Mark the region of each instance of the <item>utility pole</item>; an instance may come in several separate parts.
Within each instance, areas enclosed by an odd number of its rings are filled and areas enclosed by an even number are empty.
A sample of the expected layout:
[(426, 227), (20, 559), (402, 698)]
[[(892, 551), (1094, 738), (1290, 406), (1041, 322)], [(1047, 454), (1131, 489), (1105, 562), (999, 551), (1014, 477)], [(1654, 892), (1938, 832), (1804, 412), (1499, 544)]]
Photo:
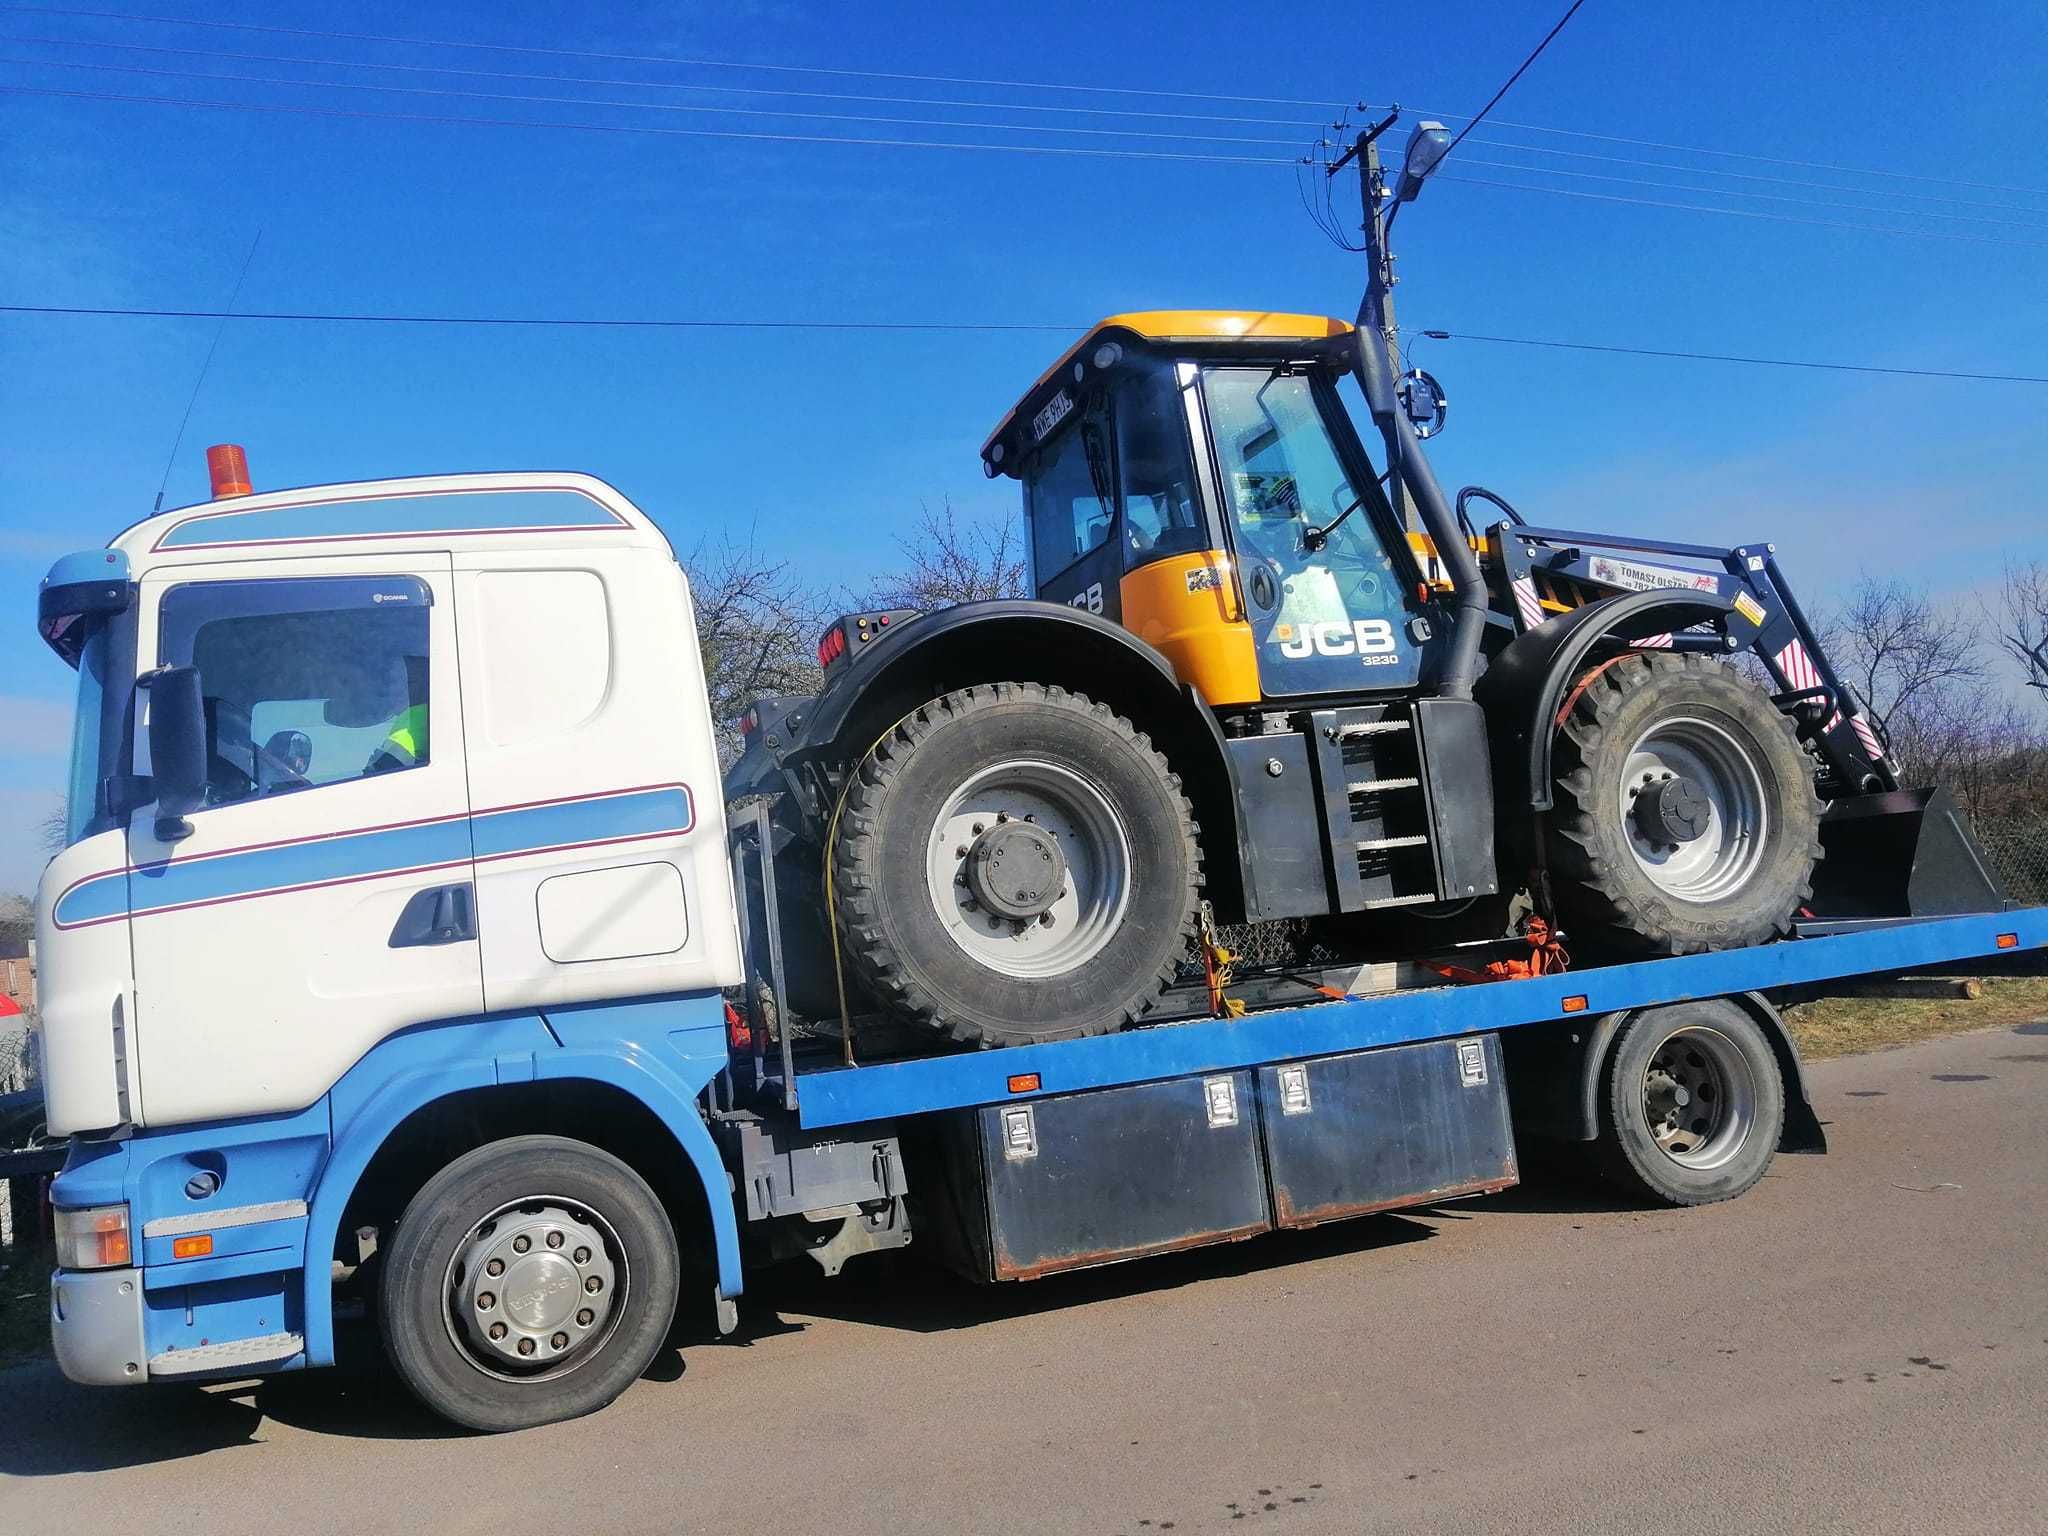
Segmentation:
[[(1399, 119), (1398, 105), (1382, 120), (1361, 130), (1353, 144), (1327, 167), (1332, 177), (1356, 159), (1359, 173), (1361, 220), (1368, 266), (1366, 290), (1356, 320), (1358, 328), (1376, 330), (1386, 348), (1391, 376), (1399, 378), (1403, 370), (1392, 293), (1397, 280), (1387, 239), (1387, 189), (1377, 141)], [(1397, 475), (1388, 487), (1393, 506), (1405, 531), (1418, 531), (1422, 525), (1407, 488)]]

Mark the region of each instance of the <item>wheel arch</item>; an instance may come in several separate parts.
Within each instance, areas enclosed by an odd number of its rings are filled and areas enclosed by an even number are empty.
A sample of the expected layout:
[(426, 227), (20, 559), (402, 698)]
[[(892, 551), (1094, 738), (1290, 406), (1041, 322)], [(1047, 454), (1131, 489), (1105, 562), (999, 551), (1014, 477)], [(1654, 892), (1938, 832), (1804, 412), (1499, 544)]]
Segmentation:
[[(685, 1050), (657, 1054), (654, 1040), (634, 1044), (625, 1029), (644, 1008), (688, 1006), (705, 998), (599, 1005), (591, 1013), (623, 1013), (608, 1049), (575, 1011), (428, 1028), (391, 1038), (357, 1064), (330, 1097), (334, 1119), (333, 1143), (310, 1201), (304, 1268), (304, 1330), (309, 1364), (331, 1364), (334, 1358), (332, 1254), (380, 1153), (392, 1160), (449, 1143), (439, 1135), (480, 1114), (489, 1130), (476, 1144), (539, 1131), (566, 1134), (564, 1124), (585, 1128), (592, 1143), (623, 1157), (672, 1205), (694, 1186), (712, 1238), (720, 1297), (735, 1298), (743, 1287), (737, 1224), (727, 1172), (696, 1105), (696, 1095), (725, 1062), (722, 1010), (714, 994), (708, 998), (713, 1026), (671, 1031), (669, 1041)], [(414, 1189), (470, 1146), (459, 1145), (431, 1166), (402, 1170)]]
[(1504, 815), (1549, 811), (1553, 807), (1552, 772), (1556, 719), (1574, 677), (1591, 651), (1605, 640), (1637, 640), (1707, 622), (1733, 609), (1732, 600), (1718, 595), (1674, 588), (1617, 595), (1561, 614), (1524, 633), (1491, 659), (1474, 692), (1486, 711), (1493, 748), (1499, 807)]
[[(1589, 1142), (1599, 1139), (1600, 1091), (1622, 1028), (1637, 1018), (1657, 1011), (1657, 1006), (1605, 1014), (1586, 1029), (1560, 1025), (1551, 1032), (1546, 1048), (1530, 1041), (1548, 1061), (1510, 1060), (1515, 1073), (1527, 1067), (1548, 1082), (1542, 1088), (1548, 1103), (1528, 1106), (1537, 1112), (1528, 1116), (1562, 1139)], [(1785, 1118), (1778, 1149), (1785, 1152), (1826, 1152), (1824, 1126), (1811, 1106), (1802, 1061), (1796, 1045), (1776, 1008), (1762, 992), (1748, 992), (1691, 1001), (1725, 1001), (1738, 1007), (1760, 1027), (1777, 1057), (1785, 1091)]]
[(1019, 600), (964, 605), (930, 614), (896, 629), (862, 656), (857, 670), (836, 681), (814, 700), (804, 725), (805, 753), (822, 760), (856, 760), (902, 716), (926, 701), (967, 686), (1009, 681), (1057, 686), (1107, 705), (1149, 736), (1181, 779), (1202, 835), (1206, 895), (1227, 918), (1241, 911), (1244, 850), (1224, 738), (1213, 714), (1158, 651), (1113, 623), (1066, 605)]

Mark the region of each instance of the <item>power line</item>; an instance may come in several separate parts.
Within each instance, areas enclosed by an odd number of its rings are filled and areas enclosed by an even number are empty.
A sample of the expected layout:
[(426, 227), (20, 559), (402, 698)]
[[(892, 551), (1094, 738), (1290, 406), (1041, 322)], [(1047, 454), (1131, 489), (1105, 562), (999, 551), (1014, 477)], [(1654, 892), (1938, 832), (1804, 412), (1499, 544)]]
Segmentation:
[[(562, 328), (664, 330), (823, 331), (923, 333), (1051, 333), (1076, 335), (1089, 329), (1085, 324), (1012, 322), (906, 322), (850, 320), (739, 319), (475, 315), (315, 311), (270, 311), (10, 304), (0, 302), (0, 313), (66, 317), (502, 328)], [(1669, 359), (1982, 382), (2048, 384), (2048, 375), (1939, 370), (1659, 349), (1446, 331), (1439, 338)]]
[[(1238, 156), (1173, 151), (906, 139), (866, 136), (775, 133), (757, 131), (495, 118), (439, 114), (364, 111), (315, 106), (223, 101), (8, 85), (0, 85), (0, 92), (21, 95), (360, 120), (539, 129), (793, 143), (969, 151), (1239, 165), (1283, 166), (1295, 163), (1289, 158)], [(944, 126), (973, 127), (980, 125), (952, 124)]]
[(1104, 107), (788, 89), (748, 85), (723, 85), (614, 77), (598, 77), (361, 60), (314, 58), (232, 50), (40, 37), (8, 37), (0, 40), (41, 46), (90, 48), (248, 62), (300, 64), (311, 67), (442, 75), (574, 85), (620, 86), (645, 89), (902, 105), (1138, 118), (1174, 121), (1307, 128), (1299, 119)]
[[(1561, 135), (1679, 153), (1710, 155), (1812, 170), (1898, 179), (2048, 197), (2048, 190), (1965, 180), (1952, 176), (1934, 176), (1891, 170), (1849, 166), (1698, 146), (1689, 146), (1608, 134), (1495, 119), (1496, 127)], [(1462, 121), (1465, 114), (1435, 111), (1428, 115)]]
[(2048, 385), (2048, 375), (2025, 375), (1939, 370), (1695, 352), (1453, 332), (1443, 332), (1441, 338), (1499, 344), (1692, 361), (1966, 381)]
[(1472, 130), (1476, 128), (1544, 51), (1583, 5), (1584, 0), (1574, 0), (1565, 13), (1481, 109), (1448, 145), (1438, 162), (1449, 156)]
[(1289, 98), (1195, 92), (1131, 86), (1104, 86), (975, 78), (833, 67), (742, 63), (737, 61), (383, 35), (216, 20), (1, 3), (0, 11), (240, 31), (335, 40), (657, 64), (823, 76), (900, 80), (909, 82), (1306, 107), (1327, 111), (1344, 104)]
[(526, 328), (589, 328), (669, 330), (758, 330), (888, 332), (1051, 332), (1071, 334), (1086, 330), (1086, 326), (1019, 322), (905, 322), (833, 320), (734, 320), (730, 319), (507, 316), (343, 312), (214, 310), (134, 307), (0, 304), (0, 312), (67, 317), (101, 317), (194, 320)]
[[(2048, 232), (2048, 226), (2017, 220), (1916, 209), (1887, 208), (1731, 188), (1707, 187), (1609, 174), (1468, 158), (1463, 165), (1524, 172), (1535, 175), (1588, 179), (1670, 191), (1685, 191), (1712, 195), (1733, 196), (1787, 203), (1797, 207), (1826, 208), (1864, 213), (2004, 226)], [(1659, 167), (1684, 174), (1685, 167)]]
[[(809, 120), (1047, 134), (1064, 134), (1285, 147), (1295, 141), (1140, 129), (1091, 128), (1060, 124), (1017, 124), (748, 107), (461, 90), (441, 87), (391, 85), (356, 81), (332, 81), (173, 69), (147, 65), (107, 64), (74, 60), (34, 60), (0, 57), (0, 65), (60, 68), (228, 83), (300, 87), (310, 90), (339, 90), (447, 98), (752, 117), (777, 116)], [(19, 41), (1, 35), (0, 41)]]
[(1954, 241), (2031, 249), (2048, 249), (2048, 242), (2019, 241), (1960, 232), (1923, 230), (1889, 226), (1878, 226), (1827, 219), (1806, 218), (1795, 215), (1756, 210), (1736, 209), (1572, 189), (1538, 186), (1444, 173), (1431, 179), (1499, 189), (1710, 214), (1765, 221), (1801, 224), (1856, 232)]
[(1631, 157), (1561, 149), (1488, 138), (1474, 138), (1475, 145), (1552, 157), (1561, 157), (1724, 178), (1882, 198), (1903, 198), (1999, 211), (2027, 213), (2048, 217), (2048, 210), (2007, 202), (1987, 202), (1922, 192), (1867, 187), (1689, 165)]

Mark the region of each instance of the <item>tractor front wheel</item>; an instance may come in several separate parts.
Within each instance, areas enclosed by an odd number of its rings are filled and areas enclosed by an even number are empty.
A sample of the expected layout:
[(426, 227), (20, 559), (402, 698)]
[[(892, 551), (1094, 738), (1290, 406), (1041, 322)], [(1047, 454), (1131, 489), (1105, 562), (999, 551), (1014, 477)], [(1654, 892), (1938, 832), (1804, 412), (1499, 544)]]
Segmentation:
[(1555, 809), (1547, 847), (1559, 913), (1580, 946), (1682, 955), (1756, 944), (1784, 934), (1811, 892), (1821, 810), (1811, 760), (1800, 747), (1792, 721), (1759, 689), (1719, 662), (1689, 653), (1629, 654), (1582, 679), (1558, 733)]
[(1195, 938), (1199, 857), (1189, 803), (1163, 757), (1130, 722), (1083, 696), (1034, 683), (997, 683), (948, 693), (906, 716), (857, 766), (844, 794), (831, 864), (839, 935), (846, 967), (893, 1013), (971, 1043), (1005, 1046), (1112, 1032), (1149, 1012)]

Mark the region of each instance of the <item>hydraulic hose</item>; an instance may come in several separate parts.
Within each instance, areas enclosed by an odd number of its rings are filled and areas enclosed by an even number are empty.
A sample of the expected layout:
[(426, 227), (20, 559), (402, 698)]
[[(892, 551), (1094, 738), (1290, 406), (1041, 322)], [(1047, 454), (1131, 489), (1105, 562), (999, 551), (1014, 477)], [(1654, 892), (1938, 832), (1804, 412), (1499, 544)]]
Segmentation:
[(1451, 647), (1437, 690), (1441, 698), (1470, 699), (1489, 606), (1480, 569), (1410, 425), (1398, 405), (1390, 366), (1379, 332), (1362, 313), (1354, 333), (1354, 368), (1362, 392), (1385, 443), (1393, 478), (1409, 490), (1452, 583), (1455, 614)]

